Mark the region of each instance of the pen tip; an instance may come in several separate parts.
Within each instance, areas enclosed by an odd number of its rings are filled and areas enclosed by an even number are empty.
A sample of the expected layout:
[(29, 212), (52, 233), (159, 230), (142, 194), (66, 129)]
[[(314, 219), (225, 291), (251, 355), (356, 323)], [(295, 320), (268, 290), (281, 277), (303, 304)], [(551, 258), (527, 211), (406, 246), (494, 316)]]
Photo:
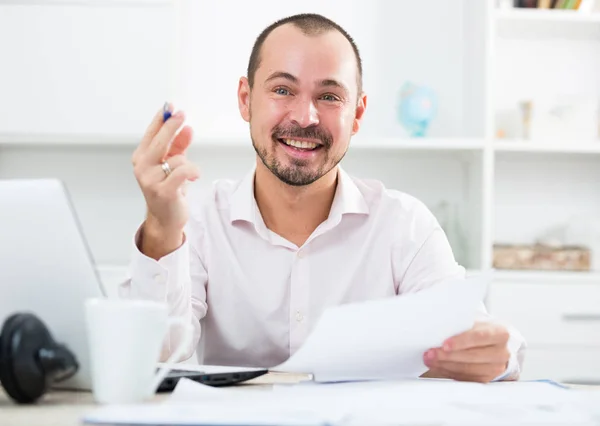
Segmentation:
[(163, 108), (163, 122), (166, 122), (172, 115), (170, 108), (169, 102), (165, 102)]

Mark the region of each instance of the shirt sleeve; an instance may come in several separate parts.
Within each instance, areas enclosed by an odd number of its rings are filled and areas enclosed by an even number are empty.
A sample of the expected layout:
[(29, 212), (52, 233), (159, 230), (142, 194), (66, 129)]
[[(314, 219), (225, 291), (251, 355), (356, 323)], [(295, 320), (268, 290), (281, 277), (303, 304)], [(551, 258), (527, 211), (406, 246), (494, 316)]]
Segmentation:
[[(203, 236), (186, 227), (185, 242), (176, 250), (158, 260), (153, 259), (143, 254), (139, 249), (141, 227), (135, 235), (129, 277), (119, 287), (119, 297), (123, 298), (148, 300), (166, 303), (169, 311), (169, 316), (185, 318), (192, 326), (193, 330), (192, 344), (186, 350), (180, 361), (190, 358), (194, 353), (201, 336), (201, 321), (207, 313), (206, 295), (207, 271), (195, 243), (201, 244)], [(164, 362), (177, 347), (182, 339), (182, 330), (174, 326), (169, 331), (162, 348), (160, 361)]]
[[(465, 268), (459, 265), (455, 260), (452, 249), (444, 231), (430, 212), (423, 207), (422, 219), (414, 218), (414, 225), (409, 238), (405, 237), (394, 246), (392, 257), (396, 279), (396, 286), (398, 294), (405, 294), (422, 290), (441, 283), (446, 280), (464, 277), (466, 273)], [(521, 371), (525, 355), (526, 343), (521, 334), (513, 327), (494, 318), (488, 313), (483, 301), (479, 307), (476, 321), (500, 323), (508, 329), (510, 335), (507, 347), (510, 353), (510, 359), (505, 372), (493, 380), (517, 380)], [(413, 244), (406, 244), (407, 239), (412, 240)], [(408, 247), (412, 247), (412, 254)]]

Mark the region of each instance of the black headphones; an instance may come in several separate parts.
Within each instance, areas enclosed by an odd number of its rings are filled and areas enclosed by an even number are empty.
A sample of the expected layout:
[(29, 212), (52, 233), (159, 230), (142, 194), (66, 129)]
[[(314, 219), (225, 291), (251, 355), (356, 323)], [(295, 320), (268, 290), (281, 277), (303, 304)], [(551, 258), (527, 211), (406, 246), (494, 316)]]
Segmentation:
[(6, 392), (14, 401), (22, 404), (36, 402), (54, 384), (72, 377), (79, 368), (76, 358), (72, 352), (65, 346), (55, 342), (50, 332), (43, 322), (33, 314), (27, 313), (16, 313), (7, 318), (3, 325), (0, 335), (0, 381)]

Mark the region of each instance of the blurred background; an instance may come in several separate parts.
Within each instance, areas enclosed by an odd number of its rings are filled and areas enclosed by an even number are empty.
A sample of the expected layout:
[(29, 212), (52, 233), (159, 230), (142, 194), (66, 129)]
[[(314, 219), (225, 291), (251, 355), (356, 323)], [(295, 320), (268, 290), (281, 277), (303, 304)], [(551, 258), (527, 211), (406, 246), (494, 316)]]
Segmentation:
[(430, 207), (448, 234), (458, 261), (471, 272), (496, 268), (495, 278), (487, 299), (489, 310), (520, 328), (530, 345), (524, 378), (548, 377), (571, 382), (600, 382), (600, 0), (371, 0), (239, 1), (177, 0), (0, 0), (0, 179), (50, 177), (64, 180), (106, 287), (111, 292), (127, 271), (133, 235), (144, 218), (145, 204), (132, 172), (131, 156), (152, 116), (168, 100), (185, 111), (196, 135), (189, 156), (202, 168), (201, 186), (220, 178), (240, 178), (252, 167), (254, 156), (246, 124), (239, 115), (236, 94), (238, 80), (245, 72), (252, 45), (261, 30), (275, 20), (299, 12), (318, 12), (338, 22), (355, 38), (364, 62), (364, 87), (370, 99), (364, 124), (342, 164), (350, 174), (382, 180), (388, 186), (417, 196)]

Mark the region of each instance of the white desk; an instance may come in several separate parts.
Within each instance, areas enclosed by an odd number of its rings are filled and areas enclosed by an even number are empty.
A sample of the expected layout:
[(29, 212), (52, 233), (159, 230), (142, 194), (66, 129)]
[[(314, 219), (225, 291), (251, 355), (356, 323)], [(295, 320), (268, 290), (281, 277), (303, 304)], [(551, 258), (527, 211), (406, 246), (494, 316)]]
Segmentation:
[[(0, 426), (82, 426), (81, 419), (85, 413), (97, 407), (93, 400), (91, 393), (85, 392), (54, 391), (49, 393), (35, 405), (15, 405), (0, 387)], [(272, 373), (247, 382), (244, 386), (253, 386), (262, 387), (282, 383), (296, 383), (307, 379), (307, 376), (299, 375)], [(151, 402), (157, 402), (166, 399), (169, 394), (158, 394)], [(600, 386), (574, 386), (574, 388), (588, 388), (600, 392)]]
[[(10, 399), (0, 386), (0, 426), (82, 426), (81, 419), (83, 415), (97, 407), (90, 392), (53, 391), (48, 393), (35, 405), (17, 405)], [(258, 386), (262, 387), (282, 383), (296, 383), (308, 379), (306, 375), (283, 374), (272, 373), (249, 381), (244, 386)], [(157, 394), (152, 402), (160, 401), (166, 398), (169, 394)]]

